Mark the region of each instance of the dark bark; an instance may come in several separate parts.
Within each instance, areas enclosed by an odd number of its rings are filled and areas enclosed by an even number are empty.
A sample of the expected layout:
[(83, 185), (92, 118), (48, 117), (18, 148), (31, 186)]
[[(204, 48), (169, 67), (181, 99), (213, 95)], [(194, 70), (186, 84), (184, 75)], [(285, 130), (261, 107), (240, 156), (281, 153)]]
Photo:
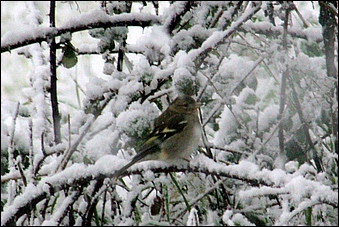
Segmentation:
[(181, 17), (185, 15), (190, 9), (193, 3), (192, 1), (187, 1), (185, 2), (184, 3), (184, 7), (182, 7), (182, 10), (176, 14), (175, 15), (168, 24), (166, 28), (167, 32), (167, 33), (171, 35), (173, 31), (177, 26), (180, 22), (181, 21)]
[[(53, 117), (54, 141), (57, 144), (61, 142), (61, 133), (60, 129), (61, 129), (60, 121), (61, 119), (58, 106), (57, 91), (57, 82), (56, 61), (56, 46), (55, 37), (51, 37), (51, 41), (49, 45), (50, 49), (50, 63), (51, 79), (50, 84), (51, 82), (51, 88), (50, 92), (51, 94), (52, 116)], [(50, 27), (54, 28), (55, 26), (55, 12), (56, 2), (51, 0), (50, 5), (50, 12), (49, 16), (50, 20)]]
[[(330, 94), (331, 97), (336, 97), (336, 103), (338, 103), (338, 73), (335, 64), (335, 62), (339, 60), (335, 58), (335, 39), (336, 29), (338, 25), (335, 17), (339, 15), (330, 7), (332, 5), (338, 9), (338, 1), (331, 2), (333, 1), (320, 1), (320, 10), (319, 21), (323, 28), (323, 37), (326, 61), (327, 74), (329, 78), (330, 77), (334, 78), (336, 82), (335, 86), (331, 89)], [(336, 108), (330, 108), (330, 112), (332, 123), (331, 131), (333, 135), (336, 153), (338, 154), (338, 113)], [(330, 99), (330, 103), (331, 107), (335, 106), (334, 99)]]
[(123, 58), (124, 58), (125, 44), (127, 43), (123, 42), (122, 44), (123, 46), (119, 48), (118, 53), (117, 67), (117, 71), (118, 71), (122, 72), (123, 70)]

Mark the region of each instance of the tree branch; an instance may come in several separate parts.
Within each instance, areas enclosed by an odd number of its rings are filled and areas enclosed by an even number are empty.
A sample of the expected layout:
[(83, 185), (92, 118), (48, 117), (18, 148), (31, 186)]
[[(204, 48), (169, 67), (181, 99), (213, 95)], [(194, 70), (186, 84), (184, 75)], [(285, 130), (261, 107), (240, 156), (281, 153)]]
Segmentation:
[[(289, 74), (288, 79), (289, 83), (292, 90), (292, 93), (294, 102), (293, 102), (297, 111), (302, 127), (308, 147), (312, 152), (313, 158), (318, 172), (324, 171), (323, 167), (322, 166), (321, 159), (317, 154), (316, 150), (312, 141), (311, 136), (309, 132), (309, 126), (304, 117), (304, 115), (302, 109), (301, 104), (299, 100), (298, 95), (291, 77)], [(304, 152), (309, 152), (307, 151), (306, 151)]]
[(75, 20), (71, 20), (65, 23), (65, 27), (55, 28), (39, 28), (22, 31), (9, 32), (4, 35), (1, 40), (1, 53), (15, 49), (21, 47), (35, 43), (40, 43), (44, 41), (47, 41), (51, 38), (56, 37), (68, 32), (72, 33), (96, 28), (105, 28), (119, 26), (138, 26), (145, 27), (150, 26), (154, 24), (160, 24), (160, 20), (158, 16), (150, 15), (152, 14), (146, 15), (143, 13), (133, 13), (123, 14), (112, 16), (107, 15), (103, 11), (99, 10), (94, 10), (89, 13), (85, 14), (85, 13), (80, 16)]
[[(92, 180), (96, 180), (100, 182), (104, 179), (113, 177), (116, 170), (116, 165), (109, 165), (110, 168), (106, 168), (107, 166), (98, 163), (95, 165), (86, 167), (82, 165), (74, 165), (71, 167), (50, 177), (46, 177), (41, 181), (39, 182), (37, 186), (16, 197), (11, 205), (1, 213), (1, 226), (12, 224), (33, 207), (38, 203), (56, 193), (65, 189), (76, 187), (85, 187), (89, 185)], [(273, 184), (269, 181), (264, 179), (256, 179), (235, 174), (230, 171), (222, 171), (215, 169), (209, 167), (212, 167), (204, 162), (197, 163), (193, 162), (189, 166), (185, 165), (176, 164), (152, 167), (149, 168), (152, 172), (157, 173), (182, 172), (188, 172), (203, 173), (207, 175), (214, 175), (222, 177), (230, 178), (246, 182), (250, 185), (255, 186), (265, 185), (266, 186), (270, 186)], [(137, 174), (141, 174), (145, 170), (134, 168), (129, 168), (123, 176)], [(77, 174), (70, 174), (70, 172), (75, 173)], [(223, 164), (217, 164), (221, 166)], [(211, 160), (211, 162), (216, 163)]]
[[(323, 28), (322, 34), (323, 36), (324, 45), (326, 60), (327, 73), (328, 77), (334, 78), (336, 82), (335, 86), (330, 91), (332, 97), (330, 103), (332, 107), (330, 112), (332, 120), (332, 133), (335, 140), (335, 147), (337, 155), (338, 153), (338, 111), (331, 111), (339, 109), (334, 106), (338, 104), (338, 74), (336, 64), (337, 60), (335, 54), (337, 52), (335, 49), (335, 38), (336, 30), (338, 33), (338, 25), (337, 21), (335, 17), (336, 15), (338, 18), (338, 2), (334, 2), (336, 5), (336, 11), (331, 7), (333, 2), (327, 1), (320, 1), (320, 10), (319, 21)], [(335, 101), (334, 96), (336, 99), (336, 104)]]
[[(51, 96), (52, 116), (53, 120), (54, 140), (55, 144), (59, 144), (61, 141), (61, 127), (60, 123), (61, 117), (59, 112), (57, 96), (57, 82), (56, 61), (56, 51), (57, 47), (56, 46), (55, 37), (52, 37), (50, 44), (49, 42), (50, 54), (50, 63), (51, 79), (50, 84), (51, 82), (51, 87), (50, 92)], [(50, 1), (50, 15), (49, 13), (50, 21), (50, 27), (53, 28), (55, 27), (55, 14), (56, 2), (54, 1)]]
[[(191, 7), (194, 2), (190, 1), (186, 1), (182, 2), (174, 2), (171, 7), (176, 8), (176, 10), (174, 10), (175, 14), (168, 18), (170, 19), (166, 21), (164, 23), (165, 30), (167, 31), (167, 33), (171, 35), (177, 25), (180, 21), (182, 16), (183, 16), (189, 11)], [(173, 4), (180, 4), (180, 8), (176, 5)]]
[[(92, 180), (96, 180), (100, 182), (106, 178), (112, 178), (117, 170), (117, 166), (111, 164), (117, 162), (116, 157), (106, 157), (104, 163), (102, 160), (93, 165), (87, 166), (79, 164), (66, 169), (50, 177), (46, 177), (36, 185), (15, 198), (12, 204), (7, 207), (1, 214), (1, 225), (7, 225), (15, 223), (20, 217), (30, 211), (31, 208), (41, 201), (58, 192), (66, 189), (82, 187), (88, 186)], [(161, 163), (161, 165), (153, 165), (148, 168), (143, 168), (145, 165), (135, 165), (126, 171), (125, 176), (129, 175), (138, 174), (149, 170), (156, 173), (184, 172), (201, 173), (208, 175), (214, 175), (222, 179), (222, 177), (245, 182), (247, 185), (255, 187), (266, 186), (274, 188), (281, 188), (290, 181), (292, 176), (287, 174), (280, 175), (280, 180), (275, 182), (273, 171), (265, 169), (257, 172), (253, 176), (253, 168), (259, 168), (254, 164), (250, 169), (247, 162), (242, 163), (235, 165), (227, 166), (223, 164), (215, 162), (202, 155), (201, 155), (187, 165), (179, 164), (173, 164)], [(335, 192), (328, 187), (327, 193), (322, 199), (322, 201), (327, 201)], [(334, 200), (329, 204), (326, 202), (326, 204), (336, 207), (338, 201)], [(314, 185), (314, 181), (305, 179), (310, 185)]]
[[(192, 60), (193, 61), (198, 60), (202, 61), (210, 51), (220, 45), (225, 43), (228, 38), (235, 32), (247, 21), (257, 12), (261, 9), (261, 3), (257, 3), (259, 4), (254, 4), (252, 8), (245, 12), (237, 21), (233, 22), (229, 28), (225, 31), (219, 31), (213, 32), (213, 33), (208, 39), (204, 41), (200, 48), (191, 50), (188, 54)], [(198, 65), (200, 65), (199, 62)]]
[(283, 69), (281, 81), (280, 92), (279, 110), (278, 119), (279, 122), (282, 122), (282, 124), (279, 124), (278, 132), (279, 146), (279, 156), (280, 160), (279, 165), (278, 167), (283, 169), (284, 167), (285, 161), (285, 151), (284, 132), (283, 115), (285, 108), (286, 100), (287, 78), (289, 74), (288, 55), (287, 37), (288, 31), (288, 25), (291, 8), (291, 5), (288, 3), (286, 3), (284, 23), (283, 26), (283, 32), (282, 43), (284, 52), (283, 61)]

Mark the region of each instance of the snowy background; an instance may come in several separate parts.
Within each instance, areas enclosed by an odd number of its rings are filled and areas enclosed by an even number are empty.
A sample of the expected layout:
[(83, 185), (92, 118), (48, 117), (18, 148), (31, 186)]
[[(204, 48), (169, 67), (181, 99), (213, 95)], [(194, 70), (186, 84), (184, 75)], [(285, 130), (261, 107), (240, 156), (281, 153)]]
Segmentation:
[[(338, 117), (337, 78), (338, 60), (338, 30), (334, 29), (333, 58), (326, 58), (328, 46), (324, 41), (323, 32), (332, 22), (337, 29), (338, 17), (337, 5), (328, 4), (320, 6), (318, 2), (156, 2), (56, 2), (56, 30), (52, 31), (49, 24), (50, 2), (7, 2), (1, 1), (1, 225), (260, 225), (338, 225)], [(131, 159), (140, 140), (148, 134), (154, 120), (180, 92), (188, 94), (205, 104), (199, 109), (203, 133), (199, 149), (188, 164), (178, 164), (150, 161), (139, 163), (129, 169), (128, 175), (117, 181), (112, 180), (112, 174)], [(61, 141), (56, 142), (52, 116), (49, 42), (54, 31), (59, 45), (57, 52), (57, 96), (59, 105)], [(25, 44), (41, 36), (43, 41)], [(122, 68), (117, 65), (120, 59), (123, 63)], [(123, 51), (123, 57), (118, 55), (118, 50)]]

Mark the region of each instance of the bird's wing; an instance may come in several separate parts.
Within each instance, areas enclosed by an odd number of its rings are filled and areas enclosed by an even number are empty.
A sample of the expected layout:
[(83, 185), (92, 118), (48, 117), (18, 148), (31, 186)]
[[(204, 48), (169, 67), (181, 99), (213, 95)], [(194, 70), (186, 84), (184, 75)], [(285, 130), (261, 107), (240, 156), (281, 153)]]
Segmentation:
[(162, 142), (176, 134), (181, 132), (186, 127), (188, 122), (187, 121), (185, 115), (181, 114), (175, 114), (166, 120), (166, 122), (159, 122), (148, 137), (146, 139), (138, 150), (139, 153), (147, 147), (152, 148), (156, 148), (154, 147), (159, 146)]

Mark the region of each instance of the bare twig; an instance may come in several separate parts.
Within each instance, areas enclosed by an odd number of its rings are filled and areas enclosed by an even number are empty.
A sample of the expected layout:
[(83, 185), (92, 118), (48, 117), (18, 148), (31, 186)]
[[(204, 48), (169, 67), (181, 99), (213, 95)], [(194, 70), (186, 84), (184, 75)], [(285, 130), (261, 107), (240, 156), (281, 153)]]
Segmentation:
[(71, 127), (70, 118), (70, 114), (68, 114), (67, 122), (68, 124), (68, 145), (70, 149), (72, 143), (71, 138), (72, 138), (71, 133)]
[(308, 28), (310, 26), (308, 22), (306, 21), (302, 15), (299, 10), (293, 2), (293, 5), (294, 9), (299, 17), (302, 21), (304, 25), (305, 28)]
[(44, 141), (44, 137), (45, 133), (43, 132), (42, 131), (41, 138), (41, 150), (44, 156), (46, 156), (46, 153)]
[(208, 123), (219, 110), (221, 107), (225, 105), (225, 104), (222, 100), (218, 102), (213, 108), (210, 112), (208, 116), (206, 118), (202, 123), (202, 126), (205, 127)]
[(83, 128), (82, 132), (79, 136), (74, 142), (67, 150), (62, 161), (58, 167), (56, 171), (61, 170), (65, 169), (65, 168), (69, 160), (76, 149), (84, 137), (89, 131), (89, 130), (96, 118), (95, 119), (93, 116), (89, 117), (86, 123)]
[(25, 187), (27, 187), (27, 179), (23, 171), (21, 164), (21, 158), (19, 158), (16, 165), (18, 169), (21, 176), (21, 178)]
[(232, 89), (231, 94), (233, 94), (236, 90), (246, 79), (260, 64), (265, 58), (265, 56), (262, 56), (258, 59), (257, 59), (253, 66), (248, 72), (236, 86)]
[(211, 148), (224, 151), (229, 152), (235, 154), (245, 155), (248, 156), (252, 155), (252, 153), (242, 151), (232, 150), (227, 148), (219, 147), (214, 145), (212, 146), (211, 147)]

